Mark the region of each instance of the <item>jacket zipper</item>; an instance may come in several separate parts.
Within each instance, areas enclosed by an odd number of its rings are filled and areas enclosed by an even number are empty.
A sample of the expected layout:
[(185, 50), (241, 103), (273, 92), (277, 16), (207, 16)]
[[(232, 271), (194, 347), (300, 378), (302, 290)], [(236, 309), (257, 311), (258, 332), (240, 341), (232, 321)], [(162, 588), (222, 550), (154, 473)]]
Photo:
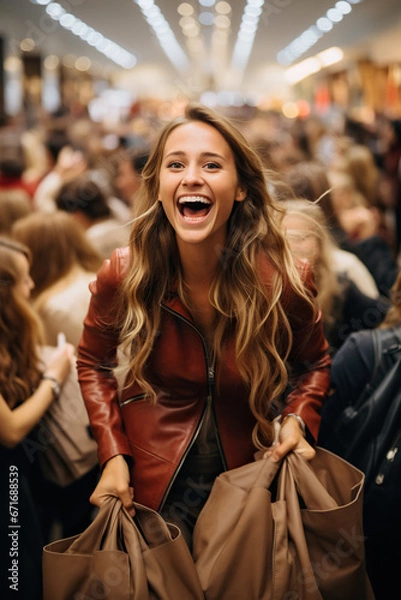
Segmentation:
[(119, 407), (123, 407), (133, 402), (141, 400), (146, 398), (149, 395), (146, 393), (140, 393), (142, 394), (138, 394), (119, 403)]
[(206, 367), (207, 383), (208, 393), (202, 413), (192, 438), (185, 451), (166, 489), (158, 510), (160, 512), (164, 505), (170, 491), (183, 464), (198, 436), (204, 421), (207, 409), (211, 408), (213, 412), (213, 418), (216, 436), (224, 468), (227, 469), (226, 460), (223, 451), (219, 434), (217, 429), (215, 413), (213, 405), (213, 401), (215, 381), (215, 366), (210, 364), (208, 353), (204, 337), (198, 328), (189, 320), (163, 303), (162, 308), (186, 323), (198, 334), (201, 340), (203, 348)]

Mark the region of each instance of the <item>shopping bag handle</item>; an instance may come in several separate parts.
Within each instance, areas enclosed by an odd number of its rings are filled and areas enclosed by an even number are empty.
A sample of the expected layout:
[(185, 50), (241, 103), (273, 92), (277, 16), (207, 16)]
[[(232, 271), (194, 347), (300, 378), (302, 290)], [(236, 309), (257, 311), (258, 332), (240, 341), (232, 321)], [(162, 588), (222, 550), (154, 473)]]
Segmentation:
[(122, 505), (118, 497), (108, 496), (102, 503), (96, 516), (90, 524), (74, 541), (65, 553), (74, 553), (91, 554), (95, 548), (102, 549), (104, 542), (110, 530), (115, 530), (118, 523), (118, 516)]

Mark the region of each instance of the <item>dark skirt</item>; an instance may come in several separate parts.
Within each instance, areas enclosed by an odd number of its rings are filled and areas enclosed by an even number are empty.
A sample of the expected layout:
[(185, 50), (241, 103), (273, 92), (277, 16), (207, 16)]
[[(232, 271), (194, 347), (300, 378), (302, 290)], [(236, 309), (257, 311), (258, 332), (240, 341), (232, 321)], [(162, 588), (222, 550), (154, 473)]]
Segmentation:
[(197, 519), (209, 495), (216, 477), (225, 470), (223, 464), (220, 454), (199, 455), (189, 455), (186, 459), (176, 478), (168, 495), (165, 503), (162, 509), (161, 514), (166, 521), (177, 525), (180, 529), (190, 549), (192, 549), (192, 536), (194, 527)]

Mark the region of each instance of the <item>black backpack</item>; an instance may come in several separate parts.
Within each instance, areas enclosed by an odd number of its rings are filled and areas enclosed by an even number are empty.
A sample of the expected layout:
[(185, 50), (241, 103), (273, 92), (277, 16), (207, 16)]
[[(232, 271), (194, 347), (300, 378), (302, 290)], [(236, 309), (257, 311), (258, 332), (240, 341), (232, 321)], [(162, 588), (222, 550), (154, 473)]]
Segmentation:
[(377, 329), (357, 334), (373, 336), (375, 356), (375, 363), (371, 379), (358, 398), (348, 398), (348, 406), (334, 406), (329, 421), (324, 422), (319, 437), (319, 444), (342, 457), (365, 473), (364, 498), (364, 526), (366, 535), (381, 533), (400, 531), (401, 521), (401, 326), (385, 329)]

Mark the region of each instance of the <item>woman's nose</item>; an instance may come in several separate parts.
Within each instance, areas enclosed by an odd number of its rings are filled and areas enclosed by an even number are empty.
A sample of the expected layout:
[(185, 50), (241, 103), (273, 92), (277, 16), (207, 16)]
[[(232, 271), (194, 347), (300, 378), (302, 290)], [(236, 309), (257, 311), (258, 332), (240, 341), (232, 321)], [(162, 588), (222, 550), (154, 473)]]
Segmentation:
[(185, 171), (182, 182), (185, 185), (193, 185), (197, 184), (202, 183), (202, 179), (200, 171), (196, 166), (189, 166)]

